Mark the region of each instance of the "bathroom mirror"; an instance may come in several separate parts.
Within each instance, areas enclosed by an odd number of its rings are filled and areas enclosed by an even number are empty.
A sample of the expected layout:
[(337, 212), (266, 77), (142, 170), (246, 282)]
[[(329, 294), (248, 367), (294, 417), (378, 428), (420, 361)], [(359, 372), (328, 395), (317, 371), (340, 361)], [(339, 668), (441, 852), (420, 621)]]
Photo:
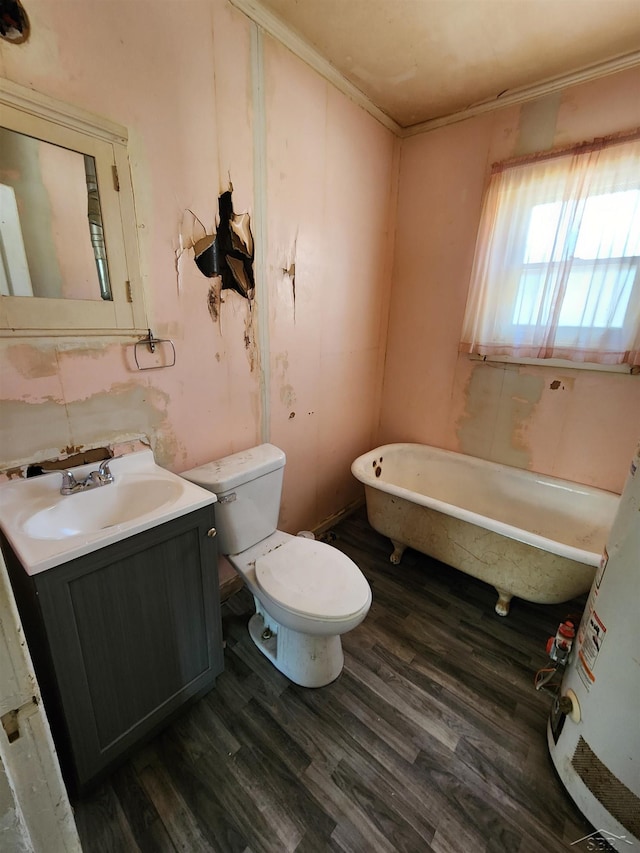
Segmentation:
[(96, 171), (95, 158), (0, 126), (0, 252), (0, 294), (12, 296), (26, 296), (46, 298), (111, 299), (102, 217)]
[(73, 334), (127, 334), (143, 332), (148, 328), (140, 282), (134, 209), (127, 152), (127, 133), (125, 128), (7, 81), (0, 79), (0, 331), (2, 335)]

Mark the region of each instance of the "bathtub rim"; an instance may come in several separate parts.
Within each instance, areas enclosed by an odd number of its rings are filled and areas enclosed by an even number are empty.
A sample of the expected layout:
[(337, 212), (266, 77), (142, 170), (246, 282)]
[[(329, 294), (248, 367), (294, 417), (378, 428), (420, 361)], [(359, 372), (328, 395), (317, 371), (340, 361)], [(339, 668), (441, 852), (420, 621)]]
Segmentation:
[(610, 496), (614, 500), (620, 497), (617, 493), (524, 469), (429, 445), (413, 442), (396, 442), (379, 446), (362, 454), (353, 461), (351, 468), (352, 475), (366, 487), (373, 488), (451, 516), (502, 535), (506, 537), (576, 561), (591, 566), (598, 566), (602, 556), (601, 552), (593, 552), (563, 543), (455, 505), (410, 490), (373, 476), (371, 462), (375, 457), (400, 448), (424, 448), (450, 458), (470, 459), (476, 467), (509, 472), (516, 472), (527, 479), (553, 486), (560, 485), (571, 491), (589, 495)]

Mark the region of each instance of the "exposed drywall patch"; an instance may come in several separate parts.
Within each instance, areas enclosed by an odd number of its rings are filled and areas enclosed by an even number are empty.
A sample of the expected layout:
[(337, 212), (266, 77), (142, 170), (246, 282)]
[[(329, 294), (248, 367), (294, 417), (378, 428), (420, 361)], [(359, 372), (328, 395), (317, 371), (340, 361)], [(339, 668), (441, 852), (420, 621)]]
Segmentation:
[(26, 379), (37, 379), (56, 375), (58, 371), (57, 353), (54, 347), (41, 348), (30, 344), (20, 344), (8, 347), (6, 354), (9, 361), (18, 372)]
[(161, 426), (154, 434), (152, 442), (152, 448), (155, 460), (160, 466), (172, 470), (184, 470), (186, 461), (188, 457), (187, 449), (178, 440), (169, 423), (165, 421)]
[(492, 446), (492, 458), (504, 464), (528, 469), (531, 464), (531, 456), (528, 440), (528, 432), (535, 409), (543, 394), (545, 380), (542, 375), (524, 373), (519, 369), (506, 372), (500, 403), (500, 410)]
[(517, 365), (480, 362), (470, 374), (465, 391), (465, 412), (459, 423), (457, 434), (461, 451), (465, 453), (516, 467), (530, 468), (530, 453), (527, 441), (528, 429), (536, 406), (540, 401), (545, 383), (544, 376), (522, 373)]
[(212, 277), (218, 274), (215, 268), (215, 242), (216, 234), (213, 228), (207, 229), (198, 216), (191, 209), (186, 209), (183, 213), (178, 232), (178, 247), (175, 251), (175, 268), (178, 294), (180, 293), (182, 284), (181, 271), (181, 258), (186, 251), (193, 250), (195, 263), (203, 274), (208, 277)]
[(464, 412), (458, 420), (457, 427), (458, 446), (461, 452), (486, 459), (490, 458), (492, 438), (504, 376), (502, 369), (495, 369), (483, 362), (475, 364), (468, 376), (464, 390)]
[(0, 421), (0, 446), (2, 446), (2, 465), (4, 469), (57, 457), (69, 443), (70, 434), (66, 408), (62, 402), (50, 397), (35, 403), (20, 401), (3, 401), (3, 415)]
[(521, 156), (547, 150), (553, 147), (555, 138), (557, 118), (563, 93), (559, 91), (540, 99), (522, 104), (520, 108), (518, 134), (513, 156)]
[(3, 469), (34, 463), (67, 455), (70, 448), (94, 447), (128, 441), (147, 434), (153, 440), (165, 422), (169, 396), (157, 389), (126, 383), (117, 385), (86, 399), (63, 404), (50, 398), (37, 404), (20, 401), (7, 401), (3, 403), (3, 417), (0, 421), (0, 444), (3, 449)]

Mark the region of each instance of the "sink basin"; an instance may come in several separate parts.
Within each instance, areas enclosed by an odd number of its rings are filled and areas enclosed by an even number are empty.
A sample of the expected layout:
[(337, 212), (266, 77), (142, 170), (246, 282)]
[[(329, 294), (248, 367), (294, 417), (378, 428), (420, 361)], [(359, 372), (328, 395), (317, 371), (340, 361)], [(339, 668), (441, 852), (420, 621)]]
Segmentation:
[[(111, 462), (110, 469), (114, 478), (112, 483), (65, 496), (60, 494), (61, 472), (55, 472), (28, 479), (15, 480), (0, 484), (0, 526), (28, 574), (32, 575), (215, 502), (216, 495), (156, 465), (150, 449), (128, 454)], [(84, 480), (98, 465), (93, 464), (71, 469), (78, 481)]]
[(107, 529), (116, 525), (125, 524), (151, 512), (158, 511), (179, 497), (183, 488), (181, 483), (160, 477), (121, 475), (114, 483), (69, 496), (44, 509), (37, 511), (23, 522), (23, 530), (27, 535), (36, 539), (58, 539)]

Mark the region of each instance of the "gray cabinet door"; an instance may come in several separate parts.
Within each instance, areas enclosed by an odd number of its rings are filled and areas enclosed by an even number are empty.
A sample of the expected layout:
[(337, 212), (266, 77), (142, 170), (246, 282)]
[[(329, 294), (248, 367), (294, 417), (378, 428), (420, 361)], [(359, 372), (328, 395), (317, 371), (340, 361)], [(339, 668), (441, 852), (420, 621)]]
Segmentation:
[(209, 690), (223, 667), (215, 541), (206, 534), (213, 525), (213, 509), (208, 507), (38, 575), (34, 579), (45, 628), (58, 696), (71, 753), (76, 784), (80, 789), (144, 736), (152, 733), (187, 700)]

